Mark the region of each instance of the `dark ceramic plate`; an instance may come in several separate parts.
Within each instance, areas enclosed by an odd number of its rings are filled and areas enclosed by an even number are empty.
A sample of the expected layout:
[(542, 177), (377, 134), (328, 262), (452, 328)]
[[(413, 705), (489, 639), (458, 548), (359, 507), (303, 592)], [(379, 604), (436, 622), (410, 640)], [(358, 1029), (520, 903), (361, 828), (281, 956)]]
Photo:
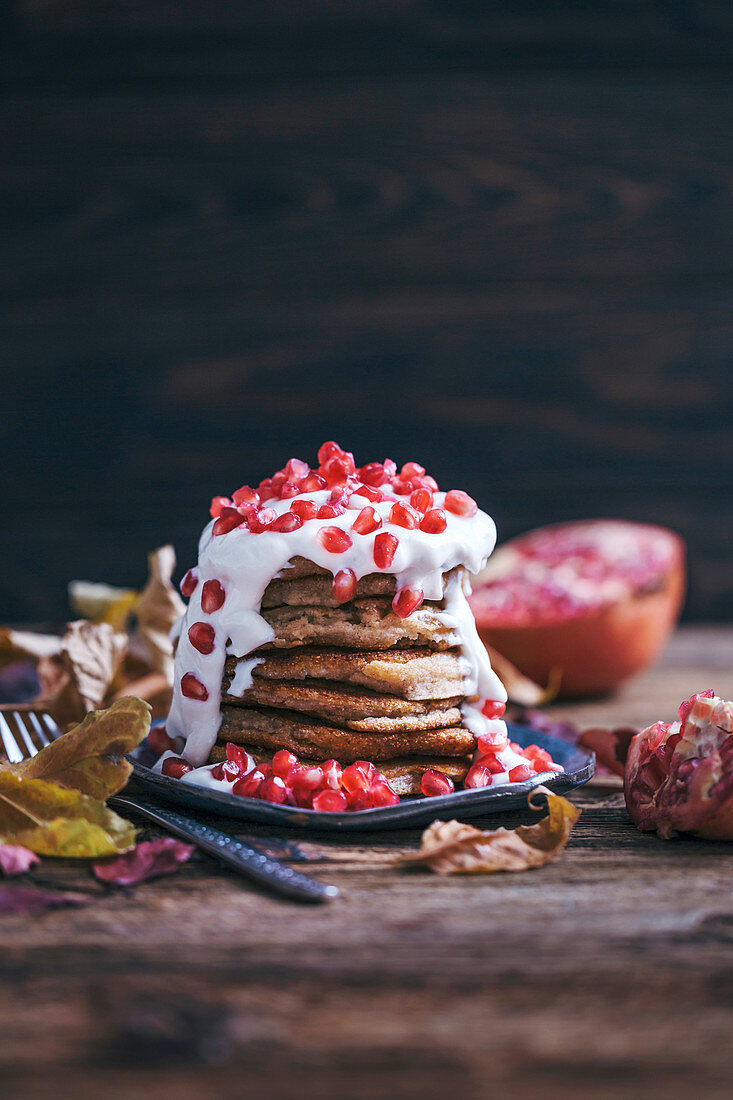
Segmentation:
[(428, 798), (417, 796), (402, 797), (398, 805), (343, 813), (327, 813), (270, 803), (186, 784), (153, 772), (144, 762), (149, 752), (143, 744), (130, 758), (134, 765), (134, 777), (145, 790), (162, 801), (203, 813), (215, 814), (243, 821), (302, 827), (320, 831), (353, 832), (428, 825), (437, 818), (451, 817), (462, 820), (499, 813), (506, 810), (526, 807), (528, 793), (537, 786), (545, 786), (555, 792), (562, 794), (586, 782), (594, 774), (595, 756), (564, 741), (526, 726), (508, 725), (510, 738), (523, 746), (534, 743), (547, 750), (555, 761), (564, 766), (565, 773), (544, 773), (524, 782), (483, 788), (460, 790), (450, 794)]

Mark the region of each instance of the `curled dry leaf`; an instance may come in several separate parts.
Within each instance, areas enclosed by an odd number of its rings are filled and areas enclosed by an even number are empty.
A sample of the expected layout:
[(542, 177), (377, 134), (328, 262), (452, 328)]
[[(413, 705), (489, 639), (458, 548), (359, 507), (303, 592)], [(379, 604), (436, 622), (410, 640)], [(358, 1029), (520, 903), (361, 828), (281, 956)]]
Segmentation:
[(583, 730), (578, 739), (578, 743), (583, 747), (595, 752), (597, 761), (600, 766), (623, 779), (625, 772), (625, 765), (632, 739), (639, 731), (636, 727), (625, 726), (612, 728), (600, 727), (590, 727)]
[(91, 896), (72, 892), (61, 892), (26, 886), (15, 885), (0, 887), (0, 914), (27, 914), (34, 915), (42, 913), (50, 909), (82, 906), (92, 901)]
[(93, 872), (100, 881), (121, 886), (131, 885), (153, 878), (174, 873), (193, 853), (195, 847), (169, 836), (139, 843), (133, 850), (108, 860), (94, 863)]
[(0, 844), (0, 869), (5, 876), (12, 876), (25, 873), (35, 864), (39, 862), (39, 857), (27, 848), (17, 845)]
[(33, 759), (0, 767), (0, 842), (21, 845), (41, 855), (75, 858), (96, 858), (119, 854), (133, 846), (135, 838), (134, 826), (108, 808), (103, 800), (121, 788), (130, 774), (130, 765), (117, 757), (133, 748), (147, 735), (151, 709), (140, 699), (124, 698), (107, 710), (88, 715), (83, 722), (44, 748)]
[(101, 705), (121, 665), (127, 646), (127, 635), (117, 633), (108, 623), (97, 624), (82, 620), (68, 624), (66, 633), (61, 640), (59, 653), (39, 659), (37, 670), (42, 690), (33, 705), (49, 710), (62, 729), (71, 722), (80, 721), (86, 713)]
[(148, 557), (149, 579), (135, 607), (139, 632), (146, 645), (153, 668), (164, 675), (169, 684), (173, 684), (173, 645), (170, 635), (171, 628), (185, 611), (185, 605), (171, 581), (176, 562), (174, 547), (167, 545), (153, 551)]
[(541, 706), (553, 700), (556, 696), (560, 686), (561, 675), (558, 670), (554, 670), (549, 679), (547, 686), (544, 688), (526, 676), (511, 662), (491, 646), (485, 643), (492, 667), (506, 688), (510, 702), (526, 707)]
[(399, 864), (425, 865), (438, 874), (446, 875), (457, 873), (466, 874), (502, 871), (520, 871), (541, 866), (556, 857), (566, 844), (573, 826), (581, 811), (567, 800), (540, 786), (534, 790), (527, 801), (533, 810), (540, 810), (532, 801), (533, 796), (541, 792), (547, 797), (548, 814), (534, 825), (520, 826), (515, 829), (480, 830), (471, 825), (453, 820), (446, 822), (436, 821), (423, 833), (420, 851), (400, 859)]

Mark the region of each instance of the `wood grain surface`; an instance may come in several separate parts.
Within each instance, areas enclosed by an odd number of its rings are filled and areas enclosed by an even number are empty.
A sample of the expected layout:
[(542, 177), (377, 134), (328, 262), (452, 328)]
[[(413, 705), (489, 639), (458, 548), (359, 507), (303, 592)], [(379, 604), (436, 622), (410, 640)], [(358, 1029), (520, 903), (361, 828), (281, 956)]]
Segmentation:
[[(239, 1095), (292, 1098), (446, 1097), (587, 1097), (714, 1098), (730, 1096), (733, 959), (732, 844), (684, 840), (665, 842), (634, 830), (618, 792), (584, 789), (572, 796), (583, 811), (563, 857), (537, 872), (449, 878), (387, 867), (388, 857), (418, 845), (416, 831), (345, 842), (263, 827), (245, 833), (341, 890), (341, 899), (322, 909), (276, 902), (201, 856), (172, 877), (118, 892), (95, 885), (85, 866), (46, 861), (34, 879), (99, 895), (86, 909), (53, 912), (39, 918), (2, 917), (0, 967), (0, 1068), (4, 1097), (203, 1097)], [(621, 723), (671, 717), (683, 695), (709, 685), (732, 697), (732, 629), (686, 628), (673, 640), (662, 663), (610, 700), (556, 711), (584, 722)]]
[(151, 547), (172, 539), (184, 566), (190, 565), (210, 497), (270, 473), (294, 453), (309, 459), (323, 438), (336, 437), (361, 457), (420, 458), (446, 487), (464, 485), (497, 517), (501, 537), (554, 520), (609, 513), (678, 528), (691, 546), (688, 617), (724, 620), (733, 617), (731, 389), (732, 213), (731, 7), (721, 2), (595, 5), (420, 0), (182, 3), (19, 0), (0, 5), (0, 208), (3, 405), (0, 494), (2, 510), (0, 594), (4, 618), (34, 620), (66, 615), (65, 586), (73, 576), (139, 585)]

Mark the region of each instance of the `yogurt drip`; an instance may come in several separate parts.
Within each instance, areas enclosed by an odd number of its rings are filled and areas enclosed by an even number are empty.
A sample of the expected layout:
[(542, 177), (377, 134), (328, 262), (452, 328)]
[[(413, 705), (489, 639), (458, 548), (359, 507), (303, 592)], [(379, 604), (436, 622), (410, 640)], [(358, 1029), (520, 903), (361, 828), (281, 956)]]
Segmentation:
[[(480, 510), (470, 517), (445, 511), (447, 526), (440, 534), (397, 526), (388, 520), (394, 502), (402, 499), (383, 488), (385, 500), (374, 502), (353, 493), (342, 516), (307, 521), (297, 530), (285, 533), (266, 530), (254, 535), (244, 525), (221, 535), (213, 535), (214, 519), (205, 528), (199, 541), (198, 582), (178, 627), (173, 700), (166, 728), (171, 737), (185, 737), (184, 757), (201, 773), (216, 740), (221, 720), (221, 685), (226, 657), (247, 658), (253, 651), (273, 640), (274, 631), (259, 612), (264, 591), (273, 578), (286, 575), (293, 558), (302, 557), (333, 573), (350, 568), (358, 580), (370, 573), (395, 574), (397, 587), (412, 586), (421, 588), (427, 601), (443, 601), (443, 608), (417, 609), (411, 617), (436, 616), (457, 636), (463, 659), (467, 700), (462, 709), (465, 726), (476, 735), (495, 729), (497, 720), (484, 718), (479, 707), (484, 699), (506, 702), (506, 691), (491, 667), (487, 653), (480, 640), (467, 599), (470, 588), (463, 568), (443, 582), (443, 574), (462, 566), (473, 574), (482, 569), (495, 545), (496, 529), (493, 520)], [(373, 559), (375, 533), (357, 534), (351, 527), (361, 508), (371, 505), (383, 520), (377, 533), (389, 532), (399, 540), (391, 566), (380, 570)], [(293, 500), (312, 500), (320, 507), (332, 496), (327, 488), (281, 500), (271, 499), (265, 504), (279, 516), (290, 510)], [(330, 553), (317, 537), (323, 527), (336, 527), (348, 533), (353, 543), (342, 553)], [(203, 655), (191, 642), (187, 631), (196, 623), (210, 624), (215, 633), (212, 652)], [(202, 608), (202, 593), (205, 581), (219, 581), (226, 598), (217, 610), (207, 613)], [(240, 662), (234, 678), (234, 694), (241, 694), (252, 683), (251, 672), (258, 658)], [(181, 692), (181, 678), (192, 673), (207, 692), (206, 699), (191, 699)], [(433, 508), (442, 508), (446, 493), (435, 492)], [(512, 750), (506, 749), (508, 769), (514, 766)]]

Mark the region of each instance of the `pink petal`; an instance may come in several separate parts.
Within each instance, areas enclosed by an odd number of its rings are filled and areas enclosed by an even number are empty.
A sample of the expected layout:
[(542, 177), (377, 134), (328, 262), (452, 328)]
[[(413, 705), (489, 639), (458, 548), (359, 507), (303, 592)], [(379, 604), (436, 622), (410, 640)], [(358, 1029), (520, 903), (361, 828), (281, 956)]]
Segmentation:
[(0, 845), (0, 870), (7, 876), (19, 875), (28, 871), (30, 867), (39, 862), (39, 858), (36, 854), (22, 846), (14, 845)]
[(195, 847), (173, 838), (165, 837), (142, 842), (131, 851), (110, 859), (93, 863), (93, 872), (99, 881), (122, 886), (135, 884), (155, 877), (174, 873), (180, 865), (189, 859)]

